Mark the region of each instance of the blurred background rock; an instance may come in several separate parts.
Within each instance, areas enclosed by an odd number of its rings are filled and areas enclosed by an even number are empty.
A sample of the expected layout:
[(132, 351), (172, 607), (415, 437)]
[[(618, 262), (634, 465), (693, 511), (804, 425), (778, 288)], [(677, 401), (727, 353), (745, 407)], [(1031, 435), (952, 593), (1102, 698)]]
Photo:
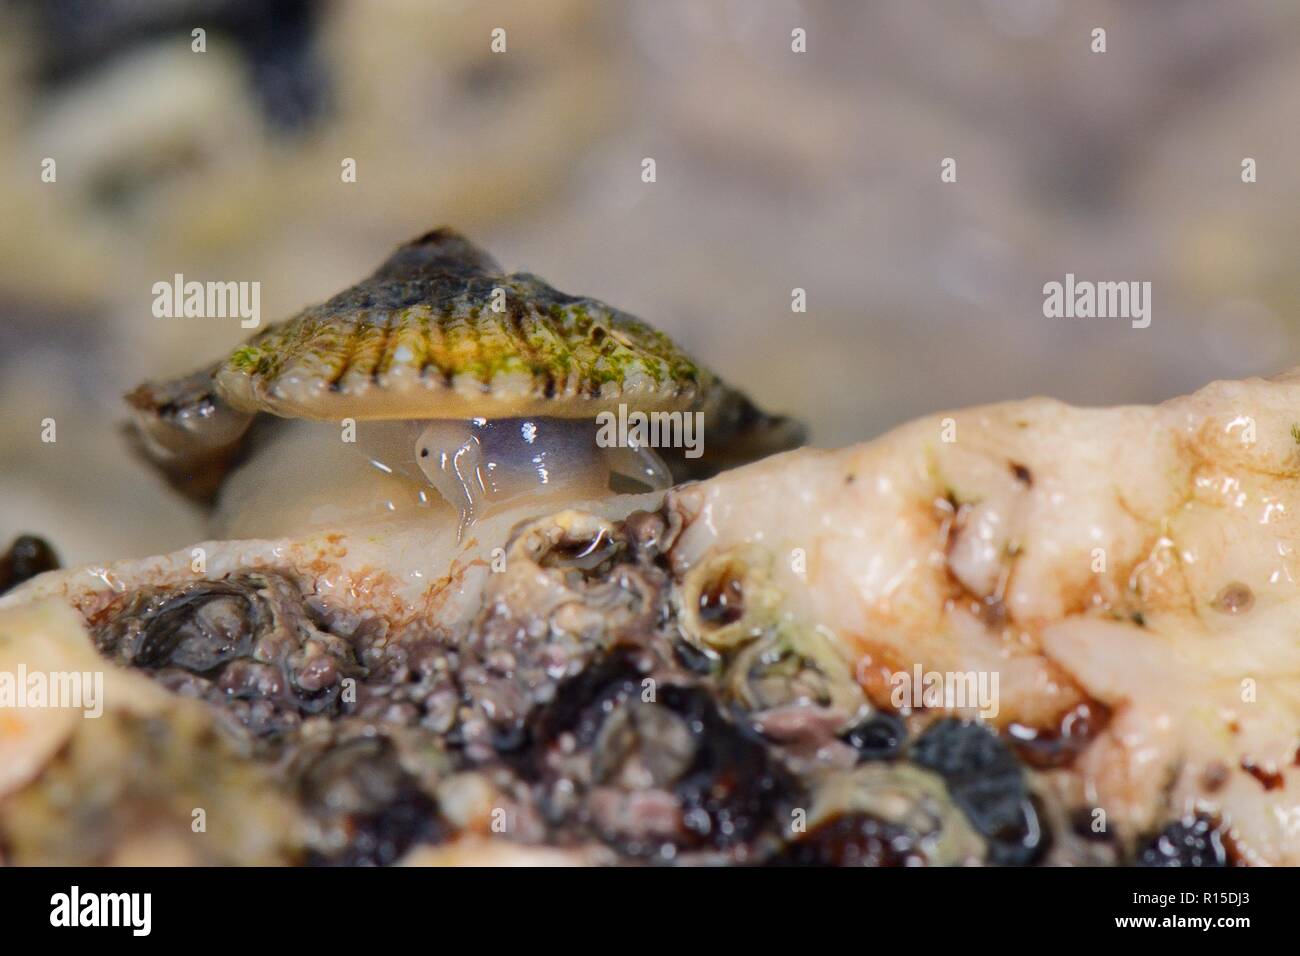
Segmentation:
[[(11, 0), (0, 11), (0, 539), (38, 531), (74, 563), (173, 549), (203, 537), (202, 520), (125, 453), (120, 394), (142, 379), (190, 370), (246, 336), (236, 319), (154, 319), (151, 285), (169, 279), (261, 281), (264, 323), (331, 295), (371, 270), (393, 245), (434, 224), (454, 224), (485, 245), (505, 264), (644, 315), (769, 406), (807, 418), (821, 446), (862, 440), (923, 412), (1045, 393), (1082, 405), (1157, 401), (1217, 378), (1272, 373), (1297, 362), (1296, 210), (1300, 208), (1300, 6), (1263, 0), (1066, 1), (1062, 0), (353, 0)], [(1122, 319), (1044, 319), (1041, 286), (1070, 272), (1087, 279), (1151, 281), (1154, 320), (1141, 331)], [(1107, 53), (1090, 52), (1092, 28), (1107, 29)], [(791, 313), (792, 288), (807, 289), (808, 312)], [(1258, 183), (1242, 184), (1242, 158), (1257, 160)], [(57, 420), (57, 443), (40, 442), (42, 418)], [(57, 183), (40, 182), (43, 158), (57, 160)], [(957, 160), (957, 183), (938, 177), (945, 156)], [(791, 52), (793, 28), (807, 30), (807, 53)], [(641, 182), (642, 158), (656, 159), (657, 182)], [(507, 52), (490, 51), (493, 28), (506, 29)], [(343, 159), (356, 159), (357, 183), (341, 182)], [(190, 51), (195, 27), (206, 29), (206, 53)]]

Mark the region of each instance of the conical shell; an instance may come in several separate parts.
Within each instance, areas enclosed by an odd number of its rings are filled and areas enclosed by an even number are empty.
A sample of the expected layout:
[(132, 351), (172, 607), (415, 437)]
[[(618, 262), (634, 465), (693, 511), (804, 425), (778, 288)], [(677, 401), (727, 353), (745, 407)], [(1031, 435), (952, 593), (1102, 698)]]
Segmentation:
[(718, 383), (665, 336), (637, 319), (593, 299), (562, 294), (529, 273), (504, 274), (489, 257), (452, 231), (438, 230), (400, 248), (374, 275), (335, 297), (261, 333), (230, 356), (215, 374), (217, 392), (238, 410), (314, 419), (468, 418), (531, 415), (590, 417), (623, 404), (639, 410), (683, 410), (697, 406)]
[(669, 449), (664, 453), (677, 479), (698, 477), (803, 443), (803, 429), (790, 419), (768, 415), (686, 355), (667, 336), (634, 317), (591, 298), (564, 294), (528, 273), (504, 274), (491, 257), (454, 231), (439, 228), (399, 248), (373, 275), (329, 300), (261, 332), (213, 366), (176, 381), (143, 384), (126, 397), (133, 410), (136, 445), (175, 485), (201, 501), (212, 498), (226, 470), (238, 461), (248, 431), (261, 414), (320, 420), (503, 418), (538, 415), (567, 418), (593, 418), (602, 411), (700, 411), (705, 416), (705, 458), (687, 459)]

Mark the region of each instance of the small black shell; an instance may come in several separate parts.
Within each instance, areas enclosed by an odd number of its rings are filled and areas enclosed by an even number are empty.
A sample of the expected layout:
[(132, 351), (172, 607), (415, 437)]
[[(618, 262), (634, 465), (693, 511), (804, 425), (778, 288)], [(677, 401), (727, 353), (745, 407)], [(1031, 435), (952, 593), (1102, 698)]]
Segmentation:
[(1038, 861), (1046, 849), (1047, 839), (1035, 801), (1026, 784), (1022, 768), (1011, 748), (983, 724), (945, 718), (930, 726), (911, 747), (911, 759), (921, 766), (934, 771), (944, 778), (953, 797), (977, 831), (989, 841), (989, 862), (1005, 865), (1025, 865)]

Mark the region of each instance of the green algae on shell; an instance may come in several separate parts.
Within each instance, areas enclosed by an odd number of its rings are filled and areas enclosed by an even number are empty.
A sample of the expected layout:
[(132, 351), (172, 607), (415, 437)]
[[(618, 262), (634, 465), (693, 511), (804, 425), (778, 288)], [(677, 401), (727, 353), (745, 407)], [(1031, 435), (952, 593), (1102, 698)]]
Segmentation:
[(451, 229), (437, 229), (402, 246), (369, 278), (288, 320), (265, 329), (211, 367), (174, 382), (143, 384), (129, 395), (138, 445), (176, 484), (200, 499), (211, 495), (225, 470), (235, 461), (245, 434), (258, 414), (322, 421), (524, 418), (593, 419), (602, 412), (703, 412), (708, 441), (705, 462), (674, 461), (674, 476), (695, 477), (802, 443), (802, 428), (788, 419), (767, 415), (682, 351), (669, 337), (636, 318), (591, 298), (564, 294), (528, 272), (505, 274), (491, 257)]
[(687, 410), (717, 387), (716, 379), (662, 334), (635, 318), (592, 299), (564, 295), (529, 273), (505, 275), (489, 257), (455, 234), (441, 229), (400, 248), (374, 275), (331, 299), (257, 335), (219, 366), (213, 379), (224, 401), (244, 412), (266, 411), (288, 417), (330, 420), (345, 416), (359, 419), (509, 417), (532, 415), (586, 418), (624, 403), (646, 410)]

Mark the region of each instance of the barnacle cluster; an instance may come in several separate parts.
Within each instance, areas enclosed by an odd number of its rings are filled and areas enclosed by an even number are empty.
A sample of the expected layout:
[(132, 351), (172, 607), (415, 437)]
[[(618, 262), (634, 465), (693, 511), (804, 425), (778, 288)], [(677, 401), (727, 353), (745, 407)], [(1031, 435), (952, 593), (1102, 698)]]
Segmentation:
[[(518, 527), (499, 573), (492, 575), (479, 612), (465, 633), (445, 634), (417, 614), (399, 621), (350, 611), (314, 594), (312, 581), (287, 569), (249, 569), (239, 575), (135, 591), (104, 607), (92, 623), (99, 651), (187, 698), (200, 698), (216, 716), (209, 724), (166, 729), (159, 721), (113, 725), (115, 751), (131, 775), (105, 768), (101, 788), (155, 795), (171, 788), (187, 797), (155, 811), (163, 817), (215, 786), (211, 761), (169, 759), (172, 748), (223, 754), (220, 782), (244, 793), (275, 792), (268, 810), (282, 820), (274, 847), (239, 839), (202, 846), (225, 862), (263, 860), (317, 864), (386, 864), (493, 836), (526, 847), (562, 848), (589, 862), (900, 865), (1103, 861), (1135, 852), (1145, 862), (1215, 862), (1212, 823), (1162, 836), (1146, 850), (1079, 838), (1064, 807), (1006, 740), (982, 724), (918, 713), (901, 716), (868, 705), (840, 651), (819, 632), (797, 627), (774, 588), (763, 551), (746, 545), (685, 568), (673, 558), (681, 520), (667, 507), (614, 520), (569, 510)], [(82, 814), (46, 820), (39, 841), (14, 836), (75, 769), (66, 754), (5, 816), (3, 837), (17, 855), (97, 861), (140, 820), (109, 815), (112, 832), (75, 847), (92, 822)]]

